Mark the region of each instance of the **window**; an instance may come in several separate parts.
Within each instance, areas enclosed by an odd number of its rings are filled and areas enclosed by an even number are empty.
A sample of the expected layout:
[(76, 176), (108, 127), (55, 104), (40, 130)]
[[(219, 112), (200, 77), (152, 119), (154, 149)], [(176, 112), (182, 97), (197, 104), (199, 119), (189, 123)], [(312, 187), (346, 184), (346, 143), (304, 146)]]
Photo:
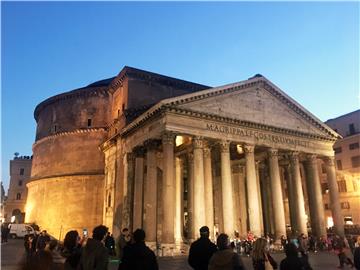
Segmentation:
[(22, 186), (23, 181), (21, 180), (18, 181), (18, 186)]
[(338, 186), (338, 191), (341, 192), (347, 192), (346, 181), (344, 180), (339, 181), (337, 182)]
[(349, 145), (349, 150), (358, 149), (359, 147), (359, 143), (357, 142), (358, 143), (353, 143)]
[(352, 122), (349, 126), (349, 130), (350, 134), (348, 135), (352, 135), (355, 134), (355, 128), (353, 123)]
[(91, 127), (92, 123), (92, 119), (88, 119), (87, 124), (88, 127)]
[(123, 102), (122, 106), (122, 110), (124, 113), (125, 108), (125, 104)]
[(20, 175), (24, 175), (24, 168), (20, 168)]
[(17, 193), (16, 196), (16, 200), (21, 200), (21, 193)]
[(109, 193), (108, 196), (108, 207), (111, 207), (111, 193)]
[(329, 210), (329, 204), (327, 202), (324, 206), (325, 210)]
[(351, 157), (352, 168), (360, 167), (360, 156), (354, 156), (356, 157)]
[(340, 170), (342, 170), (342, 161), (340, 160), (336, 160), (337, 169)]
[(117, 115), (119, 118), (120, 114), (120, 109), (118, 109), (117, 111)]
[(342, 148), (341, 147), (338, 147), (334, 148), (335, 155), (336, 154), (341, 153), (342, 152)]
[(342, 202), (341, 205), (341, 209), (350, 209), (350, 207), (349, 202)]
[(324, 194), (328, 193), (328, 183), (321, 183), (322, 194)]
[(359, 186), (357, 182), (359, 180), (354, 179), (356, 180), (353, 180), (353, 188), (354, 192), (357, 192), (359, 190)]

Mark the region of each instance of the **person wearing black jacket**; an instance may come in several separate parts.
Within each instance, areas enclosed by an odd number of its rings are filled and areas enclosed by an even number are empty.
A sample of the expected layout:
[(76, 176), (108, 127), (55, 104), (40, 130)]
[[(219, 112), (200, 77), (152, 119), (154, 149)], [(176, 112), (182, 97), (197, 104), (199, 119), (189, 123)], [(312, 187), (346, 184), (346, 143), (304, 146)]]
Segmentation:
[(191, 267), (195, 270), (207, 270), (208, 268), (209, 261), (212, 256), (217, 250), (217, 249), (216, 245), (209, 240), (209, 228), (206, 226), (204, 226), (200, 228), (200, 238), (191, 244), (191, 245), (188, 258), (188, 262)]
[(288, 243), (290, 244), (286, 244), (285, 249), (286, 258), (281, 261), (280, 266), (280, 270), (310, 270), (312, 269), (307, 261), (308, 260), (303, 260), (298, 257), (298, 252), (297, 247), (292, 243)]
[(81, 250), (80, 265), (79, 265), (81, 270), (108, 270), (108, 264), (109, 260), (108, 251), (103, 242), (106, 235), (108, 231), (107, 227), (103, 225), (99, 225), (93, 229), (92, 238), (87, 239), (86, 244)]
[(64, 265), (64, 270), (74, 270), (78, 269), (79, 264), (81, 256), (81, 246), (79, 243), (80, 238), (78, 233), (76, 230), (72, 230), (67, 233), (64, 239), (64, 247), (62, 251), (62, 256), (66, 259)]
[(133, 238), (136, 243), (130, 244), (125, 246), (124, 250), (123, 257), (119, 265), (118, 270), (158, 270), (158, 266), (155, 254), (150, 248), (146, 246), (145, 241), (145, 231), (141, 229), (137, 229), (133, 234)]

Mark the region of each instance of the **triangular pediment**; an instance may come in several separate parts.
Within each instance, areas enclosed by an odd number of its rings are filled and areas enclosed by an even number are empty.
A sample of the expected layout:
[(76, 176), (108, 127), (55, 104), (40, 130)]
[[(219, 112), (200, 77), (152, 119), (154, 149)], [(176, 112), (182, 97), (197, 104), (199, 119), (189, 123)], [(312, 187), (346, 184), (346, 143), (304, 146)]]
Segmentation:
[(264, 77), (260, 77), (235, 84), (211, 89), (166, 100), (160, 103), (178, 107), (182, 109), (226, 118), (280, 128), (313, 135), (324, 136), (330, 138), (337, 138), (338, 134), (332, 130), (313, 115), (275, 86)]

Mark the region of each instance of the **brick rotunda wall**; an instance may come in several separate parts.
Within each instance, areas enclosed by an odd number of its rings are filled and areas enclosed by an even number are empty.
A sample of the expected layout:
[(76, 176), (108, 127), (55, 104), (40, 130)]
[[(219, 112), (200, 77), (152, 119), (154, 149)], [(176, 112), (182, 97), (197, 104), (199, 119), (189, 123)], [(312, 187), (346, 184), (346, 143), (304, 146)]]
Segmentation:
[(102, 222), (104, 191), (104, 155), (98, 146), (106, 139), (106, 125), (109, 114), (109, 96), (106, 87), (79, 89), (50, 98), (39, 104), (35, 110), (35, 117), (37, 125), (36, 141), (33, 146), (33, 162), (30, 182), (27, 184), (28, 192), (25, 221), (37, 223), (41, 229), (45, 229), (54, 237), (62, 239), (68, 230), (77, 229), (80, 234), (85, 227), (91, 234), (91, 230)]

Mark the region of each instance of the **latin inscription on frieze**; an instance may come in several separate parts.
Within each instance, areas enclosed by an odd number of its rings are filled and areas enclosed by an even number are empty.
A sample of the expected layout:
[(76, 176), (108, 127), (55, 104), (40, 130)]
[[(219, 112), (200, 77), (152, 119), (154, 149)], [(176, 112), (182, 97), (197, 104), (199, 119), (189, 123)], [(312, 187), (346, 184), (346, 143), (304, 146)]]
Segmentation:
[(309, 147), (309, 142), (285, 136), (277, 135), (272, 134), (259, 131), (223, 125), (219, 125), (214, 123), (206, 123), (206, 129), (210, 131), (225, 134), (229, 134), (244, 137), (251, 138), (255, 138), (257, 141), (267, 143), (277, 143), (294, 146)]

